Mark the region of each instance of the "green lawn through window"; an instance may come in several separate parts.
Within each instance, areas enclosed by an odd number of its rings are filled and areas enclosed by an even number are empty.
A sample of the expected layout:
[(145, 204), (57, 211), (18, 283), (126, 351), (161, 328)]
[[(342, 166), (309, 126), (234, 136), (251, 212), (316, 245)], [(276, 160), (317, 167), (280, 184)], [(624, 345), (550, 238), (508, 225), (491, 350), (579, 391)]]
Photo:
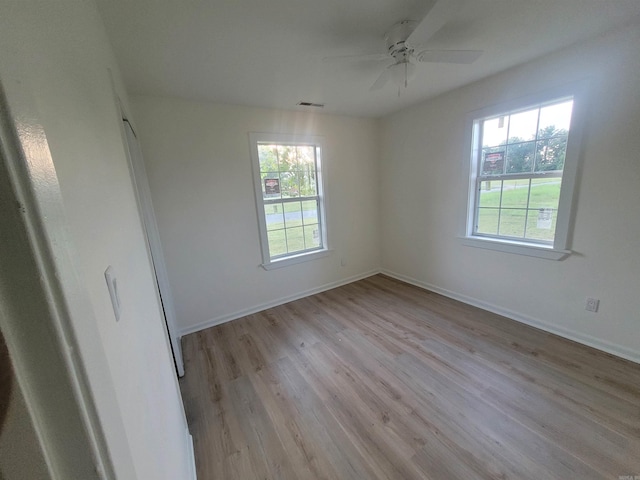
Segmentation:
[(307, 200), (298, 202), (281, 202), (265, 205), (265, 213), (270, 256), (273, 257), (310, 249), (320, 247), (319, 223), (318, 218), (318, 206), (316, 200)]
[[(478, 224), (477, 233), (497, 235), (536, 240), (550, 241), (554, 240), (557, 213), (561, 183), (561, 178), (531, 179), (531, 188), (528, 179), (483, 181), (481, 187), (478, 214)], [(539, 228), (538, 218), (540, 209), (552, 209), (551, 228)]]

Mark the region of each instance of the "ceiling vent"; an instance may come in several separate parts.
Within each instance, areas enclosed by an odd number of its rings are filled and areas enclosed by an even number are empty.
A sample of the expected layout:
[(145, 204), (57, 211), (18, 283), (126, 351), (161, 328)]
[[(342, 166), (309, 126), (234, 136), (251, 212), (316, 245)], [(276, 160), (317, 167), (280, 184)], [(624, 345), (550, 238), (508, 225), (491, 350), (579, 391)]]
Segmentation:
[(309, 102), (302, 101), (297, 103), (298, 106), (303, 106), (320, 108), (324, 108), (325, 105), (320, 103), (317, 103)]

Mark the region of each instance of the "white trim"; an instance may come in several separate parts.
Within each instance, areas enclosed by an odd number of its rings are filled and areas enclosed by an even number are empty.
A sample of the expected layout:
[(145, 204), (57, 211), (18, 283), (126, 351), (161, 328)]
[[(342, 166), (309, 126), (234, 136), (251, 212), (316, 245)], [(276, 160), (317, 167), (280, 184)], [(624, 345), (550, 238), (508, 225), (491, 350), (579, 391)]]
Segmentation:
[(626, 347), (611, 343), (583, 333), (557, 326), (541, 320), (465, 295), (391, 271), (383, 268), (380, 273), (404, 282), (442, 295), (502, 316), (510, 319), (559, 336), (630, 361), (640, 364), (640, 352), (631, 349)]
[(596, 349), (609, 354), (640, 364), (640, 352), (583, 333), (557, 326), (541, 320), (462, 294), (382, 268), (368, 271), (364, 273), (307, 290), (269, 302), (265, 303), (240, 311), (208, 320), (181, 330), (181, 336), (193, 333), (228, 322), (274, 307), (299, 299), (354, 282), (378, 274), (383, 274), (401, 281), (433, 292), (505, 317), (514, 321), (522, 323)]
[(463, 245), (478, 248), (488, 249), (490, 250), (522, 255), (554, 260), (561, 260), (573, 253), (569, 250), (557, 250), (553, 248), (519, 242), (490, 238), (475, 237), (459, 237)]
[(187, 427), (186, 432), (187, 451), (190, 459), (189, 466), (190, 471), (189, 480), (197, 480), (197, 473), (195, 457), (195, 453), (193, 437), (190, 433)]
[(193, 333), (256, 313), (296, 300), (354, 282), (381, 273), (377, 268), (360, 274), (312, 288), (268, 302), (262, 303), (249, 308), (201, 322), (195, 325), (187, 327), (181, 330), (180, 334), (183, 336)]
[[(324, 147), (324, 137), (312, 135), (249, 132), (250, 151), (256, 208), (256, 212), (258, 220), (261, 251), (263, 261), (261, 265), (266, 271), (317, 258), (316, 252), (328, 252), (328, 240), (326, 216), (326, 198), (324, 157), (326, 153)], [(309, 250), (291, 254), (278, 259), (272, 259), (269, 251), (268, 236), (264, 209), (265, 203), (263, 198), (260, 171), (260, 164), (257, 145), (261, 142), (270, 142), (283, 145), (307, 145), (315, 147), (316, 157), (315, 170), (316, 168), (317, 190), (316, 195), (318, 203), (318, 222), (322, 243), (321, 249), (316, 250)], [(303, 258), (306, 254), (309, 258)]]
[[(468, 113), (465, 122), (465, 157), (470, 165), (468, 188), (466, 195), (465, 223), (461, 231), (466, 240), (465, 245), (518, 254), (555, 260), (561, 260), (571, 253), (569, 249), (574, 216), (578, 167), (580, 159), (585, 118), (587, 117), (587, 95), (588, 85), (587, 80), (553, 87), (536, 93), (497, 104), (484, 107)], [(480, 161), (478, 156), (479, 144), (478, 137), (479, 133), (478, 120), (503, 113), (510, 113), (569, 97), (573, 98), (573, 108), (564, 164), (553, 248), (544, 250), (540, 247), (526, 242), (513, 242), (497, 236), (486, 237), (473, 234), (477, 205), (476, 183)]]
[[(0, 173), (6, 173), (6, 181), (10, 186), (2, 197), (12, 199), (11, 203), (19, 206), (20, 218), (8, 216), (9, 208), (1, 216), (5, 226), (15, 237), (23, 233), (21, 255), (23, 275), (37, 275), (39, 280), (30, 291), (29, 299), (38, 313), (26, 312), (22, 303), (14, 298), (10, 289), (0, 289), (0, 306), (14, 313), (0, 318), (5, 338), (12, 360), (15, 377), (24, 394), (28, 412), (32, 420), (49, 473), (55, 478), (62, 478), (84, 468), (95, 470), (95, 479), (115, 479), (115, 471), (86, 367), (72, 322), (74, 316), (95, 323), (88, 296), (77, 276), (75, 254), (69, 240), (62, 198), (46, 135), (39, 121), (34, 99), (26, 88), (16, 88), (12, 93), (13, 103), (22, 106), (20, 119), (11, 116), (4, 90), (0, 84)], [(13, 287), (14, 279), (9, 268), (0, 271), (0, 283)], [(94, 367), (107, 378), (108, 372), (106, 363), (94, 362)], [(64, 432), (79, 442), (60, 441), (60, 432)], [(64, 401), (64, 408), (48, 409), (52, 401)], [(47, 341), (37, 352), (25, 344), (39, 345), (45, 337)], [(82, 457), (81, 462), (74, 458), (74, 454)]]
[(328, 249), (323, 249), (321, 250), (307, 252), (274, 260), (269, 263), (260, 265), (266, 270), (271, 270), (309, 261), (325, 257), (333, 251)]

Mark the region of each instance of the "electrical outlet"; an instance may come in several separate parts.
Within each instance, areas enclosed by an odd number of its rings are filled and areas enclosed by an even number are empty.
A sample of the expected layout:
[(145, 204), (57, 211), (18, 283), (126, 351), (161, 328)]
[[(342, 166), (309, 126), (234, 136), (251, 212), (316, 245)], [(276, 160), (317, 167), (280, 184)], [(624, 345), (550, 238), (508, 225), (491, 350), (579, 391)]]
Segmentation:
[(599, 307), (599, 299), (588, 297), (587, 297), (586, 301), (585, 310), (592, 312), (597, 312)]

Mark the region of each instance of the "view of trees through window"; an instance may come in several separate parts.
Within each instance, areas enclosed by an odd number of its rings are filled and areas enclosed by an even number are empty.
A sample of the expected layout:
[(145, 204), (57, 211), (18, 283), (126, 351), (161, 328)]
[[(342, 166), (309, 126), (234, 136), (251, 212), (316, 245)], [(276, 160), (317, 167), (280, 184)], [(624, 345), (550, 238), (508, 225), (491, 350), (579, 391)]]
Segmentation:
[(478, 121), (480, 128), (478, 168), (475, 225), (474, 234), (538, 241), (542, 243), (551, 243), (554, 239), (556, 221), (573, 101), (565, 100), (522, 111), (507, 113)]
[(319, 210), (320, 206), (318, 190), (318, 157), (319, 149), (313, 145), (261, 144), (257, 145), (260, 170), (260, 176), (270, 256), (276, 258), (300, 252), (322, 248), (322, 240)]

